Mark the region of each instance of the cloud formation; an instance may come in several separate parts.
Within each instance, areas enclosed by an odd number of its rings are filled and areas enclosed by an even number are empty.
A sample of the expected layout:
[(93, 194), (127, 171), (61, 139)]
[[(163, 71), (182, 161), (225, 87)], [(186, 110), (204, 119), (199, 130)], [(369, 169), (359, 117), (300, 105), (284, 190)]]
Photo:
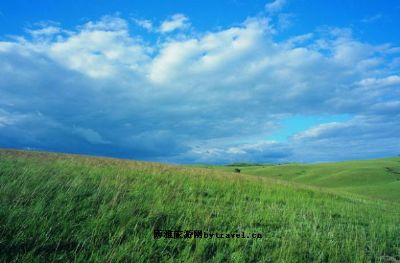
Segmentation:
[(278, 12), (281, 11), (286, 4), (287, 1), (285, 0), (273, 0), (273, 1), (266, 4), (265, 7), (266, 11), (270, 13)]
[(175, 14), (168, 19), (162, 22), (159, 28), (159, 31), (162, 33), (167, 33), (172, 32), (179, 29), (185, 29), (189, 27), (190, 25), (189, 20), (185, 15), (181, 14)]
[(133, 19), (134, 22), (139, 26), (147, 30), (148, 31), (153, 31), (154, 27), (153, 29), (153, 24), (151, 20), (143, 19)]
[[(260, 16), (247, 19), (238, 25), (214, 31), (173, 34), (176, 30), (187, 28), (190, 20), (181, 13), (161, 23), (158, 41), (148, 43), (138, 34), (132, 33), (130, 21), (117, 16), (109, 16), (69, 29), (49, 25), (30, 30), (28, 36), (18, 36), (0, 43), (0, 145), (7, 147), (29, 148), (94, 154), (159, 161), (186, 162), (223, 162), (246, 161), (259, 162), (314, 161), (375, 157), (399, 154), (400, 124), (396, 121), (400, 116), (400, 78), (398, 65), (399, 49), (389, 44), (375, 45), (356, 40), (349, 29), (328, 28), (289, 38), (283, 41), (276, 41), (277, 27), (269, 18)], [(328, 115), (347, 114), (353, 117), (348, 121), (322, 124), (294, 135), (285, 142), (277, 142), (268, 138), (282, 129), (281, 120), (290, 116)], [(278, 11), (285, 2), (277, 0), (269, 5), (270, 11)], [(131, 22), (150, 30), (151, 23), (135, 20)]]
[(377, 21), (383, 18), (383, 15), (380, 13), (367, 17), (366, 17), (360, 21), (363, 23), (372, 23)]

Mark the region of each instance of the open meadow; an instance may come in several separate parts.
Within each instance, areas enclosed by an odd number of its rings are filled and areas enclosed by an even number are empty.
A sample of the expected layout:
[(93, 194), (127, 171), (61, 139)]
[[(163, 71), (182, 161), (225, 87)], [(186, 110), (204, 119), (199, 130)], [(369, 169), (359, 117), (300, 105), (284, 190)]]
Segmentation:
[[(8, 150), (0, 150), (0, 262), (398, 262), (400, 258), (400, 189), (399, 176), (400, 158), (385, 159), (372, 161), (309, 165), (297, 164), (241, 167), (241, 173), (232, 173), (233, 166), (203, 168), (187, 167), (144, 162), (51, 153)], [(200, 230), (207, 233), (224, 233), (224, 237), (180, 238), (154, 237), (154, 230)], [(240, 237), (225, 237), (231, 233), (241, 233)], [(262, 234), (257, 238), (246, 236), (253, 233)]]

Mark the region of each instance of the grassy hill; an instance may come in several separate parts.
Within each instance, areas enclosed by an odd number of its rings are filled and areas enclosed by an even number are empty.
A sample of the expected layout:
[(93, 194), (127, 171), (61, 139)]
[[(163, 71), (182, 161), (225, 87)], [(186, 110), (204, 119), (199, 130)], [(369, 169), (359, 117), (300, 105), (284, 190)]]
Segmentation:
[(233, 171), (235, 167), (240, 169), (242, 173), (251, 175), (264, 176), (274, 178), (315, 186), (326, 188), (336, 191), (354, 193), (368, 197), (400, 202), (400, 156), (393, 158), (389, 158), (373, 160), (351, 161), (333, 163), (311, 164), (294, 164), (272, 165), (245, 165), (215, 166), (212, 168), (228, 171)]
[[(345, 189), (347, 179), (343, 178), (339, 183), (331, 186), (328, 178), (315, 180), (307, 177), (318, 176), (320, 171), (327, 171), (324, 167), (292, 177), (301, 165), (289, 172), (290, 165), (269, 167), (271, 175), (285, 180), (262, 176), (232, 173), (216, 169), (195, 168), (103, 158), (9, 150), (0, 150), (0, 262), (394, 262), (400, 260), (400, 206), (396, 194), (390, 194), (390, 198), (381, 199), (381, 194), (362, 195), (350, 193), (358, 191), (332, 191), (333, 187)], [(154, 239), (154, 229), (171, 230), (201, 230), (208, 233), (230, 233), (261, 234), (262, 238), (187, 238), (176, 239), (164, 238)], [(256, 168), (248, 167), (243, 169), (245, 173), (265, 175), (265, 166)], [(373, 175), (374, 167), (381, 164), (379, 160), (366, 170), (371, 181), (378, 180)], [(383, 161), (383, 169), (395, 166), (397, 159)], [(341, 179), (341, 169), (335, 170), (331, 164), (336, 178)], [(311, 186), (293, 182), (287, 179), (331, 188)], [(356, 180), (358, 187), (362, 187), (363, 180)]]

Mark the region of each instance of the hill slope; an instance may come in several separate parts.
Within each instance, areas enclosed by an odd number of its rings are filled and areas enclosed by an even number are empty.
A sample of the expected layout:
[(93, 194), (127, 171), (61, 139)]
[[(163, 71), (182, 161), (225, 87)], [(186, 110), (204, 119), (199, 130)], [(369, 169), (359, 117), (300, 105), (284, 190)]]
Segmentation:
[(400, 156), (393, 158), (389, 158), (373, 160), (351, 161), (333, 163), (311, 164), (294, 164), (272, 165), (254, 165), (214, 166), (211, 168), (227, 171), (234, 171), (235, 167), (241, 169), (241, 173), (274, 178), (315, 186), (326, 188), (336, 191), (346, 192), (358, 194), (368, 197), (400, 202)]
[[(141, 162), (57, 154), (4, 150), (0, 150), (0, 262), (33, 262), (216, 262), (388, 262), (400, 259), (400, 206), (394, 203), (365, 199), (350, 195), (340, 195), (308, 187), (262, 177), (243, 175), (208, 169), (189, 168)], [(262, 238), (194, 238), (186, 239), (154, 238), (153, 231), (158, 229), (165, 230), (201, 230), (208, 233), (230, 233), (261, 234)]]

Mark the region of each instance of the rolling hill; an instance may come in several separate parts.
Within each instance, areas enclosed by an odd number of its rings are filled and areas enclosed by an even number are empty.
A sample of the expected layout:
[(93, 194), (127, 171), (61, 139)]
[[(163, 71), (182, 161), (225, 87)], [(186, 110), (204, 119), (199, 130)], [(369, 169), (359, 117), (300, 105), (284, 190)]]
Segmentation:
[(257, 164), (258, 165), (243, 164), (224, 166), (208, 166), (217, 169), (221, 169), (227, 171), (234, 171), (235, 168), (239, 168), (241, 172), (245, 174), (269, 177), (309, 185), (315, 186), (342, 192), (347, 192), (361, 195), (365, 197), (375, 198), (392, 201), (400, 201), (400, 157), (388, 158), (372, 160), (350, 161), (332, 163), (310, 164), (296, 164), (267, 165)]
[[(360, 163), (324, 164), (310, 167), (298, 164), (266, 167), (244, 167), (241, 174), (221, 170), (229, 167), (211, 169), (187, 167), (144, 162), (51, 153), (8, 150), (0, 150), (0, 262), (396, 262), (400, 260), (400, 208), (396, 193), (390, 189), (387, 194), (374, 186), (396, 189), (398, 159), (368, 161), (371, 166), (365, 167)], [(346, 178), (345, 166), (360, 169), (368, 176), (364, 180)], [(197, 232), (197, 236), (178, 237), (178, 230), (192, 233)], [(374, 171), (387, 171), (387, 173), (374, 176)], [(175, 238), (170, 238), (168, 230), (174, 231)], [(212, 233), (220, 233), (220, 237), (210, 237)], [(157, 236), (158, 230), (163, 230), (163, 236)], [(356, 191), (364, 186), (368, 191)]]

